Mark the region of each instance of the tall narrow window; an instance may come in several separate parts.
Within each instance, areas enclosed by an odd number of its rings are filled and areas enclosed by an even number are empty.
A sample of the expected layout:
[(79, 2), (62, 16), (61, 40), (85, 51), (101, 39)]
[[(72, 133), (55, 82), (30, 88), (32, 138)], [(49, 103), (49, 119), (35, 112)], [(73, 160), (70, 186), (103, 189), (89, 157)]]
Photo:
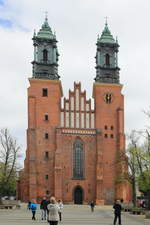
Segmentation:
[(105, 58), (105, 62), (108, 67), (110, 64), (110, 58), (109, 54), (106, 54)]
[(43, 97), (47, 97), (48, 95), (48, 89), (47, 88), (43, 88), (42, 91), (42, 95)]
[(48, 52), (45, 48), (43, 51), (43, 61), (46, 62), (48, 61)]
[(47, 121), (48, 121), (48, 114), (45, 114), (44, 116), (44, 120)]
[(44, 139), (48, 139), (49, 137), (48, 133), (45, 133), (44, 137), (46, 138)]
[(81, 140), (77, 139), (74, 144), (73, 157), (73, 175), (74, 179), (83, 179), (83, 174), (84, 162), (84, 158), (83, 143), (82, 144)]
[(50, 193), (50, 191), (48, 190), (46, 190), (46, 195), (49, 195)]
[(49, 157), (49, 152), (47, 150), (45, 153), (45, 158), (48, 159)]
[(45, 176), (46, 181), (47, 180), (48, 180), (49, 177), (47, 173)]

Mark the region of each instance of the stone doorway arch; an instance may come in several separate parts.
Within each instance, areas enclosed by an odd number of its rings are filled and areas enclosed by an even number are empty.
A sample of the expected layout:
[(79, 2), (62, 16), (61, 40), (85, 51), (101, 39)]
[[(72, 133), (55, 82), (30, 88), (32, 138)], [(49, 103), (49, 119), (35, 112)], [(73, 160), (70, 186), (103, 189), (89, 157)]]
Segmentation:
[(80, 186), (76, 186), (74, 190), (73, 196), (74, 198), (74, 204), (83, 204), (83, 190)]

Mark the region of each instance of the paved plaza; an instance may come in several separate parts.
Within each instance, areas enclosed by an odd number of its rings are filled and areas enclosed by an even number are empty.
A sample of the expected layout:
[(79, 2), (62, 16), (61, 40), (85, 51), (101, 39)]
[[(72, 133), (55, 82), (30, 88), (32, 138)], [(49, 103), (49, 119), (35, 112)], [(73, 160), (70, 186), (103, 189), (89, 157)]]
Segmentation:
[[(96, 207), (94, 212), (92, 213), (91, 213), (89, 206), (85, 205), (80, 206), (78, 205), (66, 205), (64, 206), (63, 215), (63, 221), (58, 225), (112, 225), (113, 217), (113, 212), (112, 207), (108, 206), (101, 207), (99, 206)], [(27, 210), (25, 205), (23, 205), (21, 209), (5, 210), (0, 210), (0, 225), (40, 225), (49, 224), (45, 221), (42, 221), (40, 217), (40, 213), (39, 206), (36, 216), (36, 221), (32, 221), (31, 218), (31, 212)], [(124, 213), (123, 211), (122, 216), (122, 225), (150, 225), (150, 220), (148, 220), (144, 219), (144, 216), (131, 215), (128, 213)]]

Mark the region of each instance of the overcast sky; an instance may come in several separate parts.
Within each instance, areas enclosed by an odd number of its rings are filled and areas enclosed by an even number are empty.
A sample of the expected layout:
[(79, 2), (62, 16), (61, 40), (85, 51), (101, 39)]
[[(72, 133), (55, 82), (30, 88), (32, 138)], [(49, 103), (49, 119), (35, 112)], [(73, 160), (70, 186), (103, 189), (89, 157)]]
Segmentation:
[(92, 86), (95, 75), (95, 60), (97, 35), (102, 33), (105, 22), (105, 17), (108, 16), (108, 26), (115, 38), (117, 35), (120, 46), (119, 53), (120, 81), (124, 85), (123, 92), (125, 96), (125, 132), (127, 133), (134, 129), (140, 130), (145, 129), (149, 122), (142, 110), (148, 110), (150, 103), (150, 58), (149, 54), (150, 50), (150, 0), (53, 0), (0, 0), (0, 96), (0, 128), (8, 127), (12, 134), (17, 138), (19, 143), (22, 147), (22, 151), (25, 152), (26, 146), (27, 112), (27, 96), (28, 78), (32, 76), (32, 66), (30, 62), (33, 60), (33, 53), (32, 38), (34, 29), (39, 30), (45, 18), (45, 11), (48, 11), (48, 20), (52, 30), (56, 32), (58, 43), (58, 50), (60, 54), (59, 63), (59, 73), (62, 81), (64, 96), (68, 97), (68, 90), (73, 88), (73, 81), (81, 81), (82, 85), (82, 90), (87, 90), (87, 97), (91, 99), (92, 93)]

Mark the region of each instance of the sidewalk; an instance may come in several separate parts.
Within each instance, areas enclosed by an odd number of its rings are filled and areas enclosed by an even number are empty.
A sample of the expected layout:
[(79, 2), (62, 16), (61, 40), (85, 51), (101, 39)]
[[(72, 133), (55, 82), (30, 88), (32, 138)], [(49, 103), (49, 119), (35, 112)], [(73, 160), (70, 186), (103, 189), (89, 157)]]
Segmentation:
[[(113, 223), (113, 216), (114, 218), (113, 210), (111, 206), (97, 206), (95, 207), (95, 211), (92, 213), (89, 206), (85, 205), (66, 205), (64, 206), (63, 215), (63, 221), (58, 225), (108, 225), (112, 225)], [(22, 204), (22, 205), (21, 209), (5, 210), (0, 210), (0, 225), (31, 225), (35, 224), (48, 225), (47, 221), (42, 221), (41, 218), (39, 207), (38, 205), (38, 208), (36, 216), (36, 221), (32, 221), (31, 218), (31, 212), (26, 209), (26, 204)], [(132, 215), (128, 213), (123, 212), (122, 215), (122, 224), (125, 225), (150, 225), (150, 220), (148, 220), (144, 219), (144, 216)]]

